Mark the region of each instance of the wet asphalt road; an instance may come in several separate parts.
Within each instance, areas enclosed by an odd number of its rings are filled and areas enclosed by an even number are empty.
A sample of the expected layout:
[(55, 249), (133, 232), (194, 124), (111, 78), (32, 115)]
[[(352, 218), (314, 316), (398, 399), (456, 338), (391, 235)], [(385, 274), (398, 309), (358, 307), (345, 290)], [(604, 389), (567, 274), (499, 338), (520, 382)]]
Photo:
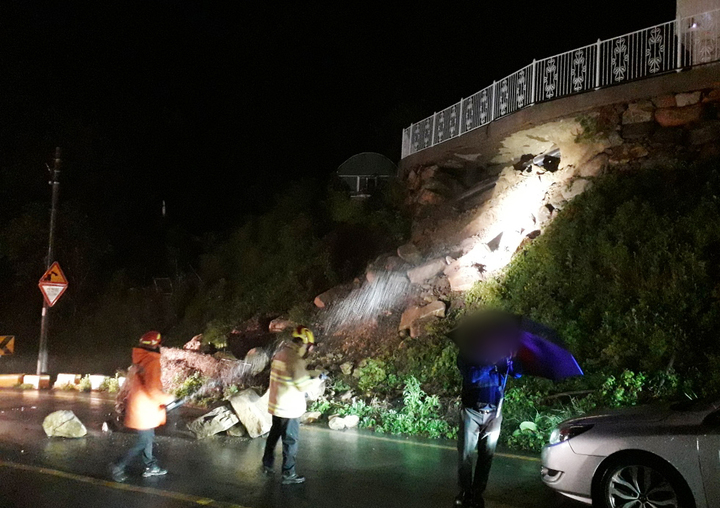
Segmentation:
[[(153, 508), (202, 506), (246, 508), (339, 508), (450, 507), (456, 491), (454, 443), (432, 440), (407, 440), (354, 431), (334, 432), (320, 426), (302, 427), (297, 470), (308, 478), (307, 483), (299, 486), (280, 486), (278, 477), (266, 477), (258, 470), (265, 440), (245, 440), (220, 436), (198, 441), (184, 428), (184, 422), (201, 413), (184, 407), (170, 414), (168, 425), (157, 432), (156, 455), (169, 472), (166, 477), (142, 479), (139, 466), (126, 484), (110, 482), (106, 465), (130, 445), (133, 435), (124, 432), (102, 433), (101, 426), (113, 409), (113, 401), (96, 395), (5, 390), (0, 392), (0, 508), (88, 507)], [(584, 505), (567, 500), (546, 488), (539, 479), (539, 462), (533, 458), (519, 458), (499, 454), (495, 459), (486, 496), (488, 508), (578, 508)], [(41, 427), (43, 417), (57, 409), (72, 409), (88, 428), (88, 436), (80, 439), (47, 439)], [(279, 446), (277, 464), (281, 461)]]

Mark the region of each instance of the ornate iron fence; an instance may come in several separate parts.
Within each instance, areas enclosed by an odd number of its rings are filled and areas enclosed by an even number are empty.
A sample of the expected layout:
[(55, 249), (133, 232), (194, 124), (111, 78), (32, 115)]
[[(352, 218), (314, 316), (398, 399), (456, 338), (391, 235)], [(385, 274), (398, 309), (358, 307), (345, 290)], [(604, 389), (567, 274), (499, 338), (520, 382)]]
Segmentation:
[(449, 107), (403, 130), (402, 147), (402, 158), (458, 136), (533, 104), (683, 69), (720, 60), (720, 9), (668, 22), (590, 45), (533, 62), (529, 65)]

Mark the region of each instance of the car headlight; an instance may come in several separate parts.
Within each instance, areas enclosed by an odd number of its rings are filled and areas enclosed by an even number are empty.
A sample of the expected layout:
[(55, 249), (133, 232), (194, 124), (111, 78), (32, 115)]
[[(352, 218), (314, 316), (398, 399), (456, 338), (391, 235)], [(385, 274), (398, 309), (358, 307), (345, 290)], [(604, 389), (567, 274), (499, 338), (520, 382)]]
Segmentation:
[(564, 425), (554, 429), (550, 435), (549, 444), (553, 445), (564, 442), (585, 432), (591, 429), (594, 426), (591, 424), (579, 425)]

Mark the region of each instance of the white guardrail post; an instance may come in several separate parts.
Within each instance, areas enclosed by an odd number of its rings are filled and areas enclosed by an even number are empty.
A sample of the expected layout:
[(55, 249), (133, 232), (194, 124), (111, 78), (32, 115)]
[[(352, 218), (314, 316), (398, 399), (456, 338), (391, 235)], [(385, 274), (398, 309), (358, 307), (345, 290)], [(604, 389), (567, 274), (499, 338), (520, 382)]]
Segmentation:
[(596, 90), (601, 87), (601, 61), (602, 63), (601, 55), (601, 51), (602, 47), (601, 43), (601, 39), (598, 39), (596, 43), (596, 55), (595, 84), (594, 89)]
[(530, 100), (529, 105), (534, 105), (536, 101), (535, 93), (536, 87), (536, 71), (537, 67), (536, 63), (536, 59), (533, 59), (532, 66), (531, 79)]

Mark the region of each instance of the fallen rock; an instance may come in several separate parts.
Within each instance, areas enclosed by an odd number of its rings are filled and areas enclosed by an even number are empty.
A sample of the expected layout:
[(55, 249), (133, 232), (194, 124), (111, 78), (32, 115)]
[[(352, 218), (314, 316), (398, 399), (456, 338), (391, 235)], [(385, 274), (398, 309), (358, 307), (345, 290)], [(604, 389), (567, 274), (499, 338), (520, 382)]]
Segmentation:
[(345, 375), (351, 375), (353, 370), (354, 366), (352, 362), (346, 362), (342, 364), (341, 363), (340, 368), (341, 372)]
[(483, 279), (483, 265), (478, 264), (464, 265), (461, 259), (447, 266), (444, 272), (447, 277), (450, 284), (451, 291), (466, 291), (472, 288), (478, 282)]
[(279, 333), (285, 330), (294, 326), (293, 322), (287, 319), (281, 318), (277, 318), (270, 321), (268, 328), (269, 332), (274, 333)]
[(349, 289), (345, 286), (336, 286), (326, 291), (319, 295), (314, 299), (314, 303), (316, 307), (321, 308), (327, 307), (342, 298), (343, 298), (349, 294)]
[(43, 421), (43, 429), (48, 437), (80, 438), (87, 434), (87, 429), (72, 411), (68, 410), (61, 410), (48, 414)]
[(187, 425), (188, 429), (192, 431), (198, 439), (204, 438), (226, 431), (237, 424), (239, 420), (237, 416), (231, 409), (226, 406), (221, 406), (214, 409), (208, 413), (194, 420)]
[(300, 423), (303, 424), (310, 424), (314, 423), (320, 419), (322, 415), (323, 414), (318, 411), (313, 411), (315, 412), (307, 412), (303, 414), (300, 418)]
[(435, 177), (439, 169), (437, 165), (432, 165), (434, 166), (429, 166), (424, 168), (420, 170), (419, 175), (420, 180), (424, 182), (429, 180)]
[(707, 94), (703, 100), (705, 102), (716, 102), (720, 101), (720, 89), (717, 89), (717, 88), (712, 90)]
[(383, 268), (388, 271), (398, 271), (407, 268), (407, 264), (404, 260), (399, 257), (395, 256), (389, 256), (385, 261)]
[(246, 389), (230, 399), (230, 403), (240, 422), (242, 422), (251, 438), (256, 438), (268, 432), (272, 425), (272, 417), (268, 411), (269, 390), (261, 397), (252, 389)]
[(247, 436), (247, 430), (241, 422), (238, 423), (226, 430), (226, 435), (233, 437), (243, 437)]
[(203, 346), (203, 334), (196, 335), (189, 341), (183, 346), (183, 350), (191, 351), (200, 352)]
[(436, 301), (424, 306), (415, 306), (408, 308), (402, 315), (399, 330), (410, 329), (415, 322), (429, 317), (444, 317), (446, 310), (445, 303), (441, 301)]
[[(354, 395), (352, 388), (341, 395), (340, 399), (343, 401), (347, 401), (351, 400)], [(358, 372), (360, 371), (355, 371)]]
[(334, 415), (330, 417), (328, 424), (329, 428), (333, 430), (344, 430), (344, 429), (357, 427), (359, 423), (359, 417), (356, 415), (349, 415), (345, 417), (341, 417)]
[(649, 122), (653, 121), (653, 115), (655, 108), (652, 102), (648, 100), (641, 100), (629, 104), (627, 109), (622, 116), (622, 125), (631, 124)]
[(397, 253), (399, 258), (410, 264), (415, 265), (419, 265), (422, 261), (422, 256), (420, 252), (416, 246), (412, 243), (408, 243), (397, 248)]
[(696, 104), (700, 102), (701, 94), (700, 90), (695, 92), (685, 93), (680, 93), (675, 95), (675, 99), (677, 107), (682, 107)]
[(699, 103), (693, 105), (680, 108), (665, 108), (657, 109), (655, 113), (655, 121), (663, 127), (674, 127), (681, 126), (698, 121), (702, 118), (703, 110), (703, 103)]
[(244, 360), (245, 363), (249, 365), (249, 370), (252, 375), (256, 375), (262, 372), (269, 364), (271, 359), (267, 351), (262, 348), (252, 348), (247, 354)]
[(446, 262), (444, 258), (439, 258), (430, 261), (424, 264), (411, 269), (407, 271), (407, 275), (411, 283), (416, 284), (420, 284), (434, 277), (443, 271), (446, 266)]
[(360, 420), (359, 416), (355, 415), (349, 415), (344, 418), (345, 427), (348, 428), (354, 428), (358, 426)]

